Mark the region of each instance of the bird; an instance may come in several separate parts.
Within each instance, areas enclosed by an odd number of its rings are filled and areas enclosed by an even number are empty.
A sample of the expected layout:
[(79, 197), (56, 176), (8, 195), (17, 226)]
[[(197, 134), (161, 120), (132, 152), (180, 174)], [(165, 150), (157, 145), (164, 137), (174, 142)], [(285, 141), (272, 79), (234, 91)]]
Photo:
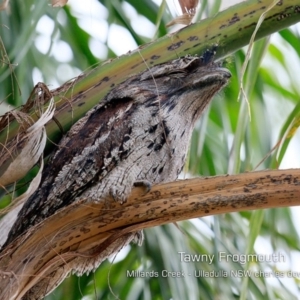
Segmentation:
[[(149, 68), (143, 72), (130, 77), (120, 84), (112, 88), (108, 94), (82, 118), (74, 124), (58, 145), (57, 149), (49, 160), (42, 174), (41, 182), (37, 190), (29, 198), (19, 213), (16, 221), (13, 225), (3, 248), (26, 232), (30, 228), (74, 202), (84, 199), (87, 203), (105, 201), (117, 201), (121, 203), (126, 202), (134, 185), (143, 185), (147, 191), (155, 184), (176, 181), (184, 166), (190, 140), (196, 122), (203, 113), (215, 94), (219, 92), (228, 82), (231, 75), (229, 71), (214, 60), (215, 48), (205, 50), (202, 56), (186, 56)], [(80, 275), (95, 269), (105, 259), (132, 241), (142, 243), (143, 233), (139, 231), (127, 235), (116, 240), (104, 256), (89, 258), (78, 258), (61, 272), (57, 272), (59, 277), (39, 282), (39, 287), (33, 288), (24, 299), (40, 299), (54, 289), (71, 271)]]

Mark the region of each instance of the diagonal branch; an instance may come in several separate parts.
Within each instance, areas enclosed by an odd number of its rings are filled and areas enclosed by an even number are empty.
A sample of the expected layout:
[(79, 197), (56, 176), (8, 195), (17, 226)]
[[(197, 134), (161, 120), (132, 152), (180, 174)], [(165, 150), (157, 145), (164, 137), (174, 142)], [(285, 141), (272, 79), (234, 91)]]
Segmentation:
[(83, 204), (83, 200), (65, 208), (31, 229), (24, 235), (12, 243), (0, 253), (0, 299), (19, 299), (35, 284), (43, 278), (51, 277), (52, 273), (58, 268), (79, 257), (91, 258), (106, 250), (117, 239), (127, 234), (141, 229), (192, 218), (238, 211), (300, 205), (300, 169), (291, 169), (289, 170), (271, 170), (249, 173), (183, 180), (154, 186), (148, 194), (142, 195), (141, 188), (135, 188), (127, 202), (122, 205), (118, 203), (113, 203), (108, 207), (107, 203), (99, 203)]

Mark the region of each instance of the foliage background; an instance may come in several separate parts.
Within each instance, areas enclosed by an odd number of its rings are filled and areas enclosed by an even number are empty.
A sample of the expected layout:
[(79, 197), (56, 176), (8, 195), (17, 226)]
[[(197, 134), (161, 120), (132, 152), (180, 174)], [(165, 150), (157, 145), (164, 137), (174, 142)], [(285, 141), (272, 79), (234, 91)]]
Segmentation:
[[(300, 266), (298, 219), (298, 209), (281, 208), (262, 211), (235, 213), (186, 221), (179, 224), (181, 230), (172, 224), (146, 230), (144, 246), (130, 245), (115, 258), (102, 264), (95, 273), (79, 278), (71, 276), (46, 299), (115, 299), (116, 295), (122, 299), (299, 299)], [(0, 70), (0, 101), (0, 112), (4, 112), (9, 105), (14, 107), (24, 103), (36, 82), (41, 81), (54, 88), (99, 62), (126, 52), (167, 33), (166, 24), (173, 18), (164, 1), (116, 0), (92, 0), (86, 1), (70, 0), (68, 5), (62, 9), (54, 9), (45, 1), (33, 1), (11, 0), (7, 10), (0, 12), (0, 48), (2, 63)], [(293, 26), (256, 43), (244, 82), (251, 109), (251, 120), (244, 100), (238, 102), (239, 77), (246, 49), (238, 51), (224, 62), (233, 75), (230, 85), (215, 99), (205, 115), (198, 123), (192, 139), (189, 160), (183, 177), (196, 176), (208, 176), (249, 171), (256, 169), (300, 167), (300, 135), (295, 124), (295, 134), (287, 138), (288, 128), (300, 113), (300, 87), (299, 83), (300, 51), (299, 26)], [(214, 259), (212, 264), (205, 262), (192, 263), (180, 262), (178, 251), (193, 254), (217, 254), (221, 251), (234, 254), (258, 253), (263, 254), (283, 253), (286, 261), (279, 263), (244, 263)], [(181, 278), (162, 277), (154, 278), (127, 278), (126, 270), (153, 271), (182, 271), (193, 275)], [(268, 274), (272, 271), (284, 272), (283, 278), (273, 278), (239, 276), (217, 277), (218, 271), (230, 272), (236, 270), (261, 270)], [(215, 14), (223, 4), (221, 0), (201, 1), (198, 19)], [(215, 271), (216, 277), (196, 278), (193, 274), (196, 270)], [(269, 151), (282, 139), (283, 144), (268, 156)], [(288, 277), (288, 271), (298, 272), (298, 276)], [(175, 1), (170, 1), (171, 11)]]

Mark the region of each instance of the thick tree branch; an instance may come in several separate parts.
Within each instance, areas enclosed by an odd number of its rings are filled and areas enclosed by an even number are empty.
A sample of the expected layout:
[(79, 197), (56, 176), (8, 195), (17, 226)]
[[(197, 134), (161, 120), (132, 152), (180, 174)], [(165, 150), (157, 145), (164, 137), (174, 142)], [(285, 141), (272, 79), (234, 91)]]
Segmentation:
[(9, 245), (0, 255), (0, 299), (20, 299), (36, 282), (47, 276), (51, 276), (51, 272), (64, 265), (75, 257), (93, 257), (103, 251), (117, 239), (127, 233), (146, 228), (192, 218), (238, 211), (300, 205), (300, 169), (293, 169), (289, 170), (271, 170), (228, 176), (230, 175), (185, 180), (154, 186), (148, 194), (142, 196), (143, 190), (135, 187), (127, 202), (122, 205), (118, 203), (96, 203), (86, 204), (83, 200), (65, 208), (31, 229), (24, 235)]

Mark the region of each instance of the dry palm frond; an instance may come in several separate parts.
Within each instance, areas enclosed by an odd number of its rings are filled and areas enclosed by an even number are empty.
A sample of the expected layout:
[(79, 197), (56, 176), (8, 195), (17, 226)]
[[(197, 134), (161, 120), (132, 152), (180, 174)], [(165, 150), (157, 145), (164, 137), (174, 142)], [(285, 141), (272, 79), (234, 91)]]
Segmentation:
[(52, 98), (46, 111), (42, 114), (38, 120), (34, 123), (31, 117), (25, 113), (17, 110), (9, 112), (4, 116), (2, 118), (13, 116), (20, 125), (21, 130), (17, 136), (9, 143), (0, 147), (0, 187), (4, 188), (9, 185), (23, 178), (34, 165), (40, 160), (40, 170), (30, 184), (26, 192), (12, 201), (11, 205), (0, 211), (0, 215), (8, 214), (0, 220), (0, 226), (1, 230), (0, 239), (0, 245), (4, 242), (6, 238), (11, 226), (16, 218), (19, 211), (25, 202), (38, 187), (41, 180), (41, 175), (43, 168), (43, 154), (46, 143), (47, 135), (46, 136), (45, 124), (52, 119), (55, 110), (54, 99)]
[(178, 24), (189, 25), (191, 22), (196, 12), (199, 1), (200, 0), (179, 0), (180, 8), (181, 6), (182, 15), (179, 16), (174, 19), (165, 26), (169, 27), (176, 24)]

